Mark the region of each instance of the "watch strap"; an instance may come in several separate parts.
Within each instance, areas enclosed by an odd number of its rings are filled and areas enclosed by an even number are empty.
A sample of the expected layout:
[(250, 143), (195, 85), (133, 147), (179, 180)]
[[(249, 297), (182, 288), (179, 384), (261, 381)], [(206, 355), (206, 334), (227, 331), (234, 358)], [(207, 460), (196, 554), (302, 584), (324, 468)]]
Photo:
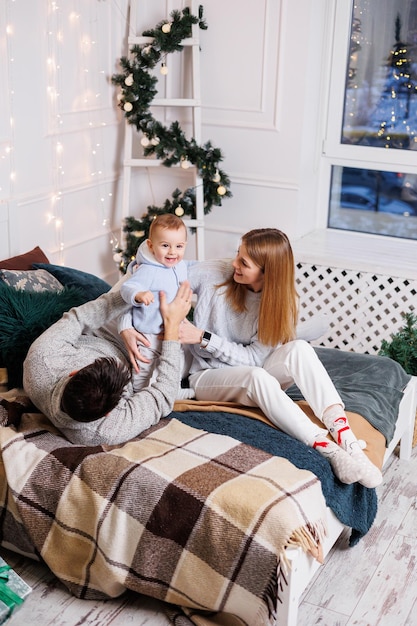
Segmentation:
[(201, 338), (200, 345), (201, 348), (206, 348), (211, 338), (211, 333), (207, 331), (204, 331)]

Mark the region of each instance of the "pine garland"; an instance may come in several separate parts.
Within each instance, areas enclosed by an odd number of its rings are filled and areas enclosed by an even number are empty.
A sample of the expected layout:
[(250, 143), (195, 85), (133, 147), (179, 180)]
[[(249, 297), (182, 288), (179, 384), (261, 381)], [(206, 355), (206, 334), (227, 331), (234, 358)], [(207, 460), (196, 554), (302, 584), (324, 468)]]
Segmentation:
[[(170, 13), (171, 20), (164, 20), (158, 23), (154, 29), (143, 31), (142, 36), (152, 38), (152, 43), (132, 46), (130, 57), (120, 58), (121, 73), (113, 75), (112, 82), (120, 87), (119, 104), (128, 122), (136, 127), (137, 131), (143, 134), (141, 143), (144, 147), (144, 157), (153, 156), (161, 161), (164, 166), (169, 167), (179, 164), (185, 169), (195, 165), (203, 184), (204, 214), (208, 214), (214, 206), (221, 206), (224, 197), (231, 197), (229, 177), (218, 165), (224, 159), (220, 149), (213, 147), (210, 140), (200, 147), (194, 138), (188, 140), (177, 121), (166, 127), (154, 118), (149, 109), (157, 91), (156, 86), (157, 78), (149, 72), (161, 61), (164, 69), (166, 56), (171, 53), (183, 50), (182, 41), (192, 35), (192, 25), (197, 24), (204, 30), (208, 28), (203, 17), (203, 8), (200, 4), (198, 17), (191, 14), (189, 8), (185, 8), (180, 12), (175, 10)], [(180, 217), (185, 215), (195, 219), (196, 215), (196, 197), (195, 188), (189, 188), (182, 192), (177, 188), (161, 207), (147, 206), (147, 212), (139, 219), (131, 216), (126, 218), (123, 228), (126, 241), (126, 249), (117, 248), (115, 257), (120, 264), (120, 271), (125, 272), (129, 263), (135, 256), (137, 248), (143, 240), (147, 239), (150, 224), (157, 215), (168, 212), (174, 213)]]
[(381, 344), (380, 355), (389, 357), (398, 362), (404, 369), (407, 373), (416, 376), (417, 374), (417, 317), (413, 312), (409, 312), (402, 315), (405, 321), (404, 326), (395, 334), (391, 335), (391, 341), (383, 340)]

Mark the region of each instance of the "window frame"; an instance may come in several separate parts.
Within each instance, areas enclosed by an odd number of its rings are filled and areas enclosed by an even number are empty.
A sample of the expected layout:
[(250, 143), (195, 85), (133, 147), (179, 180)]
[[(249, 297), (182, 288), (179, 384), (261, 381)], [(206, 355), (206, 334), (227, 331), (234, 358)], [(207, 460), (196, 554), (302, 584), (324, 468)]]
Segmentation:
[(335, 0), (331, 4), (331, 10), (329, 14), (329, 23), (333, 25), (332, 36), (330, 43), (330, 61), (328, 73), (328, 92), (326, 98), (324, 132), (321, 154), (322, 163), (320, 180), (319, 205), (322, 209), (319, 215), (320, 227), (326, 228), (331, 231), (336, 229), (328, 226), (330, 191), (331, 193), (331, 173), (333, 165), (356, 168), (409, 173), (417, 173), (417, 151), (413, 150), (389, 149), (378, 147), (358, 146), (341, 143), (344, 108), (346, 72), (349, 55), (351, 24), (354, 0)]

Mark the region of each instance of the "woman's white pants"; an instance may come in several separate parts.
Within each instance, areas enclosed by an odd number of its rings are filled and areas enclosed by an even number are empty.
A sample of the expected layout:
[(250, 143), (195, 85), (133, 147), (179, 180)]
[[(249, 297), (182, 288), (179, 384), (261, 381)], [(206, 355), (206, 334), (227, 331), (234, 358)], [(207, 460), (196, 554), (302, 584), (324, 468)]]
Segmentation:
[(276, 348), (266, 360), (263, 367), (247, 366), (226, 367), (199, 371), (190, 376), (190, 385), (195, 389), (196, 400), (229, 401), (244, 405), (259, 407), (268, 418), (282, 430), (307, 444), (312, 445), (316, 437), (321, 434), (327, 434), (327, 430), (318, 428), (285, 392), (293, 383), (297, 385), (316, 416), (321, 420), (325, 409), (334, 404), (344, 405), (327, 372), (310, 344), (302, 340), (295, 340)]

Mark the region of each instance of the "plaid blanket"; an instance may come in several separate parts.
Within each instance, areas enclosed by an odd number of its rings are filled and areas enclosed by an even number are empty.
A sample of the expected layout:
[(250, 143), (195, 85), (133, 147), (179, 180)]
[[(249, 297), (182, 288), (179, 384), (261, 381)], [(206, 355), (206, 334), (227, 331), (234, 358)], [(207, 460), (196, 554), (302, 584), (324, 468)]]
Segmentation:
[(191, 427), (176, 419), (166, 419), (125, 445), (109, 447), (84, 447), (71, 444), (40, 414), (25, 412), (23, 408), (15, 420), (19, 427), (0, 427), (1, 462), (0, 466), (2, 543), (29, 553), (31, 547), (75, 596), (88, 599), (114, 597), (129, 589), (166, 601), (171, 607), (171, 615), (182, 614), (181, 623), (243, 625), (273, 624), (280, 590), (285, 583), (286, 568), (285, 549), (292, 544), (318, 555), (318, 547), (325, 533), (325, 504), (319, 480), (311, 471), (297, 469), (292, 463), (229, 437)]

